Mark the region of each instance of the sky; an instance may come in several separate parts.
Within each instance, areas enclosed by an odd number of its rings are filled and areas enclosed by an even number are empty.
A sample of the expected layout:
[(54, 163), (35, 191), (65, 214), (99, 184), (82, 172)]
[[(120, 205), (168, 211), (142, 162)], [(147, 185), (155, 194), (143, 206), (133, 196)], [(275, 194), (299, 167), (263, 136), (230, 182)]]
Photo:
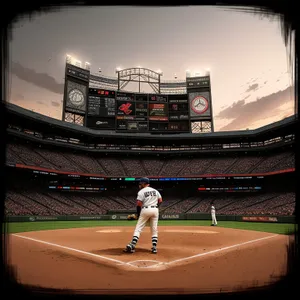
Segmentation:
[[(294, 114), (294, 89), (287, 56), (287, 50), (282, 37), (278, 18), (269, 19), (261, 16), (217, 7), (199, 6), (164, 7), (100, 6), (92, 7), (64, 8), (51, 12), (37, 14), (31, 17), (23, 16), (13, 22), (11, 33), (12, 38), (9, 47), (9, 94), (8, 101), (27, 109), (58, 119), (62, 119), (62, 104), (66, 53), (83, 62), (88, 61), (91, 65), (91, 72), (97, 73), (101, 67), (102, 75), (115, 76), (116, 67), (127, 68), (140, 66), (154, 70), (161, 69), (163, 73), (162, 80), (185, 79), (187, 68), (193, 73), (210, 69), (214, 131), (254, 129), (282, 119)], [(149, 88), (143, 85), (142, 91), (149, 92)]]

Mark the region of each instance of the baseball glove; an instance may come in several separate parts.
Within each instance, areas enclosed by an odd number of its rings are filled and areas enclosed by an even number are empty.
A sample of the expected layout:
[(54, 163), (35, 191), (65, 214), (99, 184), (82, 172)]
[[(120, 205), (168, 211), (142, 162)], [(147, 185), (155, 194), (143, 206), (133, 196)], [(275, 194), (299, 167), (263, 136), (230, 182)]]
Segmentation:
[(137, 220), (138, 218), (136, 214), (131, 214), (127, 216), (127, 220)]

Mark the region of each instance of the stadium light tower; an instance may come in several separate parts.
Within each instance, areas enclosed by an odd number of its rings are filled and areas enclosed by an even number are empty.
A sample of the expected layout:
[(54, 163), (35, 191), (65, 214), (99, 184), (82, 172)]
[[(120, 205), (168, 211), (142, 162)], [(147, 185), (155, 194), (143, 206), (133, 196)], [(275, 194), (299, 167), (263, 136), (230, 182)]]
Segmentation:
[(72, 64), (72, 59), (71, 55), (67, 54), (66, 55), (66, 63), (71, 64)]
[(75, 60), (75, 66), (82, 68), (81, 67), (81, 61), (77, 60)]
[(85, 62), (85, 69), (90, 70), (90, 63), (89, 62)]

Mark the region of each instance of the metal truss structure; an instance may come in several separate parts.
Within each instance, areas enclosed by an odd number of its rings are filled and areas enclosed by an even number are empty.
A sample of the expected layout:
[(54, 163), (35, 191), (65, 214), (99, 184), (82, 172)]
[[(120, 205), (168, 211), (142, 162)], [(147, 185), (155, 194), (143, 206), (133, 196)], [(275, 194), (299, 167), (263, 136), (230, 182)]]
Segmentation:
[(117, 75), (118, 89), (119, 90), (123, 90), (129, 82), (137, 82), (139, 87), (138, 91), (140, 94), (141, 87), (141, 83), (146, 83), (151, 87), (154, 92), (155, 93), (160, 94), (160, 78), (162, 74), (161, 72), (156, 72), (152, 70), (145, 68), (135, 67), (137, 68), (129, 68), (121, 70), (116, 70)]
[(84, 124), (84, 116), (68, 112), (65, 112), (64, 121), (66, 122), (75, 124), (83, 126)]
[(140, 83), (148, 83), (149, 85), (155, 93), (166, 94), (185, 94), (187, 93), (185, 80), (161, 80), (162, 73), (153, 71), (145, 68), (129, 68), (122, 70), (117, 70), (116, 73), (121, 76), (114, 77), (92, 73), (90, 75), (90, 80), (89, 85), (93, 88), (108, 89), (117, 91), (118, 90), (125, 90), (126, 85), (130, 82), (139, 82), (139, 93), (140, 91)]
[[(95, 73), (91, 73), (90, 76), (90, 80), (89, 85), (91, 88), (106, 89), (117, 91), (118, 89), (118, 79), (116, 78), (106, 76), (97, 74)], [(186, 81), (179, 80), (175, 81), (167, 80), (169, 81), (162, 81), (161, 79), (160, 84), (160, 93), (163, 94), (185, 94), (187, 93), (186, 86)], [(125, 87), (124, 85), (123, 88)]]
[(191, 129), (192, 133), (207, 133), (212, 132), (212, 122), (210, 121), (191, 121)]

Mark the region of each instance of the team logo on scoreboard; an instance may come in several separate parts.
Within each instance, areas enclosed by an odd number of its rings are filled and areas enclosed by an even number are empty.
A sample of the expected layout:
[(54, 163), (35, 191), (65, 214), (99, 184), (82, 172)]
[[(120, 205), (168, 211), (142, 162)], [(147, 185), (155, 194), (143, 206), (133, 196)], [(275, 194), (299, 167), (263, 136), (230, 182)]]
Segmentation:
[(101, 125), (108, 124), (107, 120), (106, 122), (100, 121), (96, 121), (96, 125)]
[(133, 111), (129, 109), (131, 108), (130, 107), (133, 105), (130, 103), (125, 103), (127, 104), (122, 104), (119, 108), (119, 110), (123, 112), (127, 115), (128, 115)]
[(191, 107), (193, 111), (197, 114), (201, 114), (205, 112), (206, 112), (209, 107), (209, 103), (207, 99), (205, 97), (201, 96), (196, 96), (191, 102)]
[(79, 107), (83, 105), (85, 100), (84, 99), (84, 94), (78, 89), (72, 89), (69, 93), (69, 99), (72, 104), (77, 107)]

